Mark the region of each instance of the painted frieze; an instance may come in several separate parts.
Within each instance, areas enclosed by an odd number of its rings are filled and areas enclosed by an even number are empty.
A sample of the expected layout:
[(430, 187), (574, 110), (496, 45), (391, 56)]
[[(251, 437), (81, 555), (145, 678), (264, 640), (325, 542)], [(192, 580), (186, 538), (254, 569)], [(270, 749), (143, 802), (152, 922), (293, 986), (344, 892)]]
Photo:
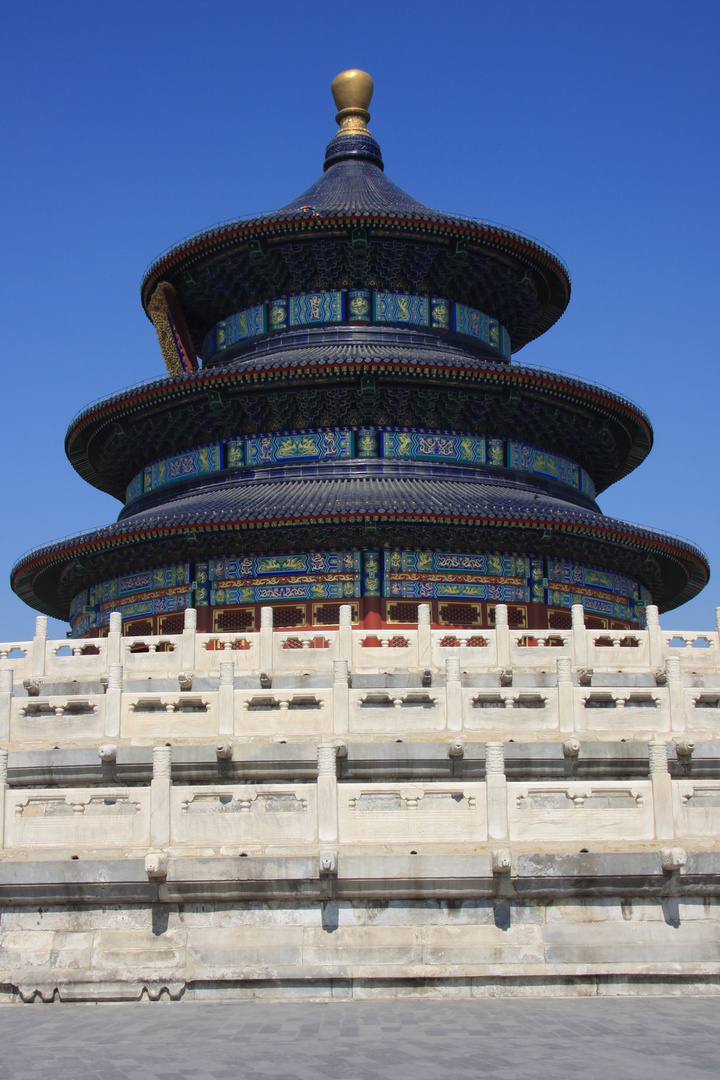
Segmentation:
[(358, 431), (355, 438), (356, 454), (358, 458), (376, 458), (380, 456), (380, 433), (374, 429), (364, 428)]
[(372, 319), (372, 292), (369, 290), (349, 290), (347, 296), (347, 310), (349, 322), (370, 322)]
[(432, 297), (430, 301), (430, 324), (432, 328), (442, 330), (449, 330), (451, 322), (451, 305), (446, 299), (438, 297)]
[(453, 329), (458, 333), (481, 341), (499, 350), (501, 349), (500, 326), (498, 321), (475, 309), (462, 304), (454, 303), (453, 308)]
[(267, 332), (266, 312), (265, 305), (261, 303), (241, 311), (218, 323), (215, 328), (214, 345), (216, 351), (221, 351), (239, 342)]
[(484, 436), (480, 436), (411, 430), (391, 430), (382, 432), (383, 457), (388, 458), (441, 461), (459, 463), (473, 463), (486, 464), (486, 441)]
[(360, 553), (353, 551), (313, 552), (289, 555), (265, 556), (240, 556), (209, 560), (206, 570), (211, 604), (219, 606), (265, 602), (273, 600), (336, 599), (352, 598), (361, 595)]
[(249, 466), (268, 464), (284, 461), (334, 459), (350, 458), (353, 453), (353, 432), (348, 429), (332, 430), (252, 437), (248, 438), (245, 445), (245, 463)]
[(307, 429), (282, 433), (229, 438), (153, 462), (133, 478), (126, 491), (126, 503), (178, 481), (214, 474), (222, 470), (254, 467), (292, 461), (381, 457), (393, 459), (484, 465), (515, 470), (546, 477), (581, 491), (592, 499), (595, 495), (594, 484), (585, 470), (566, 458), (519, 441), (474, 434), (411, 428)]
[(489, 346), (506, 359), (510, 359), (510, 339), (505, 329), (493, 318), (477, 310), (437, 296), (365, 289), (350, 289), (292, 294), (277, 297), (238, 312), (217, 323), (208, 340), (211, 356), (220, 353), (231, 346), (267, 332), (302, 326), (341, 323), (369, 323), (410, 325), (426, 327), (441, 331), (453, 331)]
[(144, 493), (149, 492), (181, 480), (216, 473), (222, 469), (222, 456), (221, 443), (210, 444), (154, 462), (144, 470)]
[(647, 604), (652, 602), (649, 591), (634, 579), (616, 572), (586, 566), (582, 564), (554, 559), (547, 559), (547, 581), (546, 602), (553, 606), (570, 608), (574, 603), (580, 603), (590, 612), (618, 619), (634, 621), (644, 624), (644, 611)]
[(588, 474), (575, 463), (562, 456), (541, 450), (529, 444), (510, 439), (507, 443), (507, 467), (520, 471), (551, 478), (581, 491), (593, 499), (595, 495), (594, 485)]
[(429, 317), (429, 304), (428, 297), (403, 293), (375, 292), (373, 296), (373, 320), (378, 323), (402, 323), (427, 326)]
[(392, 550), (386, 553), (384, 571), (384, 594), (396, 598), (467, 598), (505, 602), (529, 602), (531, 598), (530, 579), (530, 559), (525, 556), (489, 553), (475, 554), (462, 554), (425, 551)]
[(344, 321), (344, 294), (339, 291), (328, 292), (320, 292), (296, 294), (289, 297), (288, 313), (290, 326), (311, 325), (315, 323), (336, 323)]

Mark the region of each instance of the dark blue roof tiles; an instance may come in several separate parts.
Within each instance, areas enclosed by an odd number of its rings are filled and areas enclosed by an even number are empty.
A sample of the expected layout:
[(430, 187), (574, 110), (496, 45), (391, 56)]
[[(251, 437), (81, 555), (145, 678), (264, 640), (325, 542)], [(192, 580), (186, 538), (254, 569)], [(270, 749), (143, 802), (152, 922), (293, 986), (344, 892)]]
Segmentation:
[(228, 366), (210, 368), (187, 374), (163, 377), (132, 386), (91, 404), (77, 414), (69, 426), (66, 439), (85, 421), (110, 408), (127, 404), (134, 412), (139, 398), (149, 397), (179, 398), (194, 392), (206, 392), (227, 377), (302, 366), (309, 370), (330, 366), (379, 364), (402, 362), (409, 366), (468, 371), (514, 380), (533, 379), (587, 394), (598, 395), (613, 404), (630, 410), (641, 424), (651, 431), (649, 418), (634, 402), (606, 388), (563, 373), (487, 359), (465, 353), (453, 345), (411, 346), (368, 343), (335, 343), (322, 346), (291, 347), (286, 341), (278, 351), (272, 349), (234, 362)]
[(170, 510), (173, 524), (216, 523), (232, 520), (293, 520), (349, 515), (429, 515), (471, 518), (486, 517), (521, 520), (553, 519), (592, 523), (609, 522), (602, 515), (580, 509), (551, 496), (540, 495), (486, 482), (424, 480), (413, 478), (368, 477), (319, 480), (240, 481), (220, 487), (210, 484), (166, 504), (121, 520), (127, 530), (145, 530), (167, 523)]
[[(51, 571), (57, 573), (85, 553), (117, 550), (118, 567), (122, 549), (143, 539), (160, 540), (173, 531), (194, 533), (198, 554), (206, 544), (212, 549), (213, 539), (203, 540), (204, 533), (268, 525), (338, 524), (366, 519), (397, 521), (419, 520), (438, 524), (495, 525), (507, 529), (510, 522), (542, 534), (546, 529), (561, 528), (621, 547), (629, 545), (653, 554), (662, 561), (667, 588), (662, 604), (672, 607), (695, 594), (708, 580), (707, 558), (690, 542), (576, 507), (556, 497), (526, 489), (511, 488), (500, 483), (373, 476), (353, 479), (260, 481), (247, 479), (224, 485), (208, 485), (153, 509), (121, 520), (116, 523), (43, 546), (23, 556), (11, 571), (15, 588), (33, 590), (36, 575)], [(470, 532), (470, 545), (482, 545), (481, 533)], [(530, 537), (521, 543), (522, 550), (538, 542)]]
[(13, 578), (26, 565), (44, 557), (61, 563), (79, 549), (111, 547), (127, 538), (164, 532), (168, 528), (190, 529), (245, 524), (257, 524), (269, 521), (303, 524), (321, 519), (327, 524), (353, 517), (422, 517), (426, 520), (504, 521), (533, 522), (535, 528), (546, 528), (554, 523), (573, 526), (622, 543), (631, 535), (654, 550), (668, 545), (706, 570), (708, 564), (702, 553), (687, 541), (574, 507), (559, 498), (522, 491), (484, 482), (429, 481), (373, 477), (324, 481), (240, 482), (219, 489), (210, 485), (155, 509), (129, 517), (108, 526), (46, 545), (22, 557), (13, 569)]
[(396, 185), (374, 164), (359, 160), (342, 160), (332, 166), (307, 190), (277, 211), (278, 215), (286, 215), (310, 207), (318, 214), (324, 216), (353, 216), (365, 214), (388, 216), (417, 216), (424, 220), (438, 216), (431, 208), (413, 198)]

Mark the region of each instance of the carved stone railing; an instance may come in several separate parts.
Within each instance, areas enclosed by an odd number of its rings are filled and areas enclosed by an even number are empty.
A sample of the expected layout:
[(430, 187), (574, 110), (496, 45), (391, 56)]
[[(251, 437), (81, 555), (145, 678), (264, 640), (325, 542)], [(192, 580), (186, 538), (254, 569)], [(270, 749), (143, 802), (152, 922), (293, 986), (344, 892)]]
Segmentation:
[(4, 851), (38, 849), (153, 850), (157, 845), (176, 854), (199, 849), (206, 853), (259, 854), (268, 843), (317, 848), (323, 843), (413, 846), (412, 854), (423, 848), (463, 844), (486, 845), (498, 841), (523, 844), (584, 843), (602, 850), (622, 850), (627, 844), (712, 842), (720, 829), (720, 779), (671, 779), (663, 762), (665, 747), (661, 742), (648, 779), (515, 781), (506, 779), (503, 743), (485, 744), (485, 780), (450, 780), (337, 782), (336, 746), (319, 745), (317, 781), (304, 783), (273, 782), (235, 783), (220, 780), (200, 785), (170, 782), (171, 747), (156, 746), (151, 781), (142, 784), (85, 787), (19, 788), (0, 784), (5, 829), (0, 834)]
[(181, 634), (122, 638), (119, 613), (112, 613), (108, 637), (93, 639), (47, 639), (47, 619), (39, 615), (33, 640), (0, 644), (0, 668), (12, 671), (16, 685), (26, 678), (93, 679), (105, 677), (112, 664), (122, 664), (127, 677), (134, 675), (164, 677), (184, 671), (217, 675), (221, 660), (232, 659), (237, 673), (331, 671), (333, 660), (346, 660), (351, 670), (431, 669), (441, 673), (448, 658), (461, 658), (464, 671), (479, 673), (495, 669), (549, 670), (561, 656), (570, 658), (574, 670), (635, 671), (663, 668), (668, 660), (678, 659), (681, 672), (720, 675), (720, 642), (717, 629), (705, 632), (673, 632), (660, 630), (657, 610), (649, 606), (647, 630), (586, 630), (581, 607), (572, 608), (572, 631), (509, 629), (506, 606), (499, 604), (495, 610), (496, 627), (480, 630), (446, 628), (430, 629), (428, 605), (420, 605), (417, 628), (352, 629), (348, 605), (341, 606), (341, 614), (348, 609), (339, 629), (297, 630), (273, 627), (272, 608), (263, 609), (260, 630), (225, 633), (197, 633), (195, 610), (185, 612), (186, 626)]

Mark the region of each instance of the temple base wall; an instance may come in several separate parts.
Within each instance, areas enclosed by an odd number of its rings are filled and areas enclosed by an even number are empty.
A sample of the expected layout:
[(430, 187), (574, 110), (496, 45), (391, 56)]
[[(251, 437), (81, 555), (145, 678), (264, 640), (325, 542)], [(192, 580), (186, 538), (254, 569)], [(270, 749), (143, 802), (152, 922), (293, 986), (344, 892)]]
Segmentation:
[(312, 636), (273, 629), (272, 611), (265, 610), (259, 632), (238, 636), (202, 634), (189, 610), (181, 634), (137, 640), (121, 636), (119, 615), (98, 645), (49, 641), (42, 616), (32, 641), (4, 644), (0, 669), (0, 1003), (161, 999), (324, 999), (417, 995), (452, 996), (720, 993), (720, 635), (664, 632), (651, 608), (648, 629), (627, 634), (588, 630), (580, 606), (573, 608), (571, 631), (534, 638), (510, 629), (502, 606), (494, 631), (433, 631), (426, 606), (414, 628), (401, 633), (353, 630), (347, 605), (338, 630)]
[(544, 901), (334, 901), (285, 904), (274, 902), (93, 907), (3, 908), (0, 914), (0, 1002), (214, 999), (314, 1000), (414, 996), (456, 997), (720, 994), (720, 903), (717, 898), (674, 900), (605, 898)]

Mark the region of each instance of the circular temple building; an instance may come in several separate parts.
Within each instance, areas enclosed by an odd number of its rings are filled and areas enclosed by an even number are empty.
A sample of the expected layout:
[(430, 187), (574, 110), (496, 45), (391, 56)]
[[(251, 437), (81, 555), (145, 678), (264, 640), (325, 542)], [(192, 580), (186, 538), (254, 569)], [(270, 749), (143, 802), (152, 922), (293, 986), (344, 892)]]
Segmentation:
[(703, 553), (683, 540), (603, 516), (595, 497), (640, 464), (653, 446), (650, 422), (635, 404), (603, 388), (516, 362), (517, 353), (561, 318), (570, 298), (569, 272), (558, 257), (529, 238), (497, 226), (432, 210), (397, 187), (385, 174), (381, 149), (366, 127), (373, 80), (361, 71), (347, 71), (333, 81), (339, 131), (326, 147), (323, 174), (310, 188), (273, 213), (220, 225), (184, 241), (156, 260), (142, 281), (142, 304), (156, 328), (169, 375), (99, 401), (76, 416), (66, 435), (66, 452), (81, 477), (124, 503), (116, 523), (41, 547), (24, 556), (11, 571), (13, 590), (40, 612), (71, 622), (73, 637), (104, 636), (113, 610), (121, 613), (126, 635), (171, 634), (182, 630), (184, 608), (196, 607), (198, 631), (250, 631), (260, 626), (259, 607), (272, 606), (276, 628), (337, 626), (340, 604), (351, 604), (354, 625), (367, 628), (416, 624), (418, 603), (429, 603), (434, 627), (492, 628), (496, 603), (506, 604), (511, 628), (567, 629), (572, 604), (582, 604), (589, 629), (643, 628), (648, 603), (668, 611), (700, 592), (710, 574)]

